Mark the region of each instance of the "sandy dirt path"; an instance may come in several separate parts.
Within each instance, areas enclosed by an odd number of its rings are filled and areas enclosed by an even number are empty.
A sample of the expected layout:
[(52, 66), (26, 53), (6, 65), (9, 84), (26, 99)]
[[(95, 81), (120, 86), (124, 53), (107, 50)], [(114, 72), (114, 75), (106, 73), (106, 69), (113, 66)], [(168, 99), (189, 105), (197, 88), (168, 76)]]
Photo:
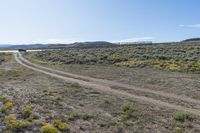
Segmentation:
[[(154, 104), (154, 105), (168, 108), (176, 110), (188, 112), (192, 114), (200, 116), (200, 112), (199, 110), (185, 107), (160, 101), (161, 100), (155, 100), (155, 99), (143, 96), (140, 96), (128, 93), (125, 91), (116, 90), (112, 88), (109, 86), (111, 82), (109, 81), (108, 83), (103, 80), (102, 80), (91, 78), (86, 79), (88, 80), (88, 81), (80, 79), (80, 78), (84, 78), (87, 76), (80, 76), (72, 74), (69, 74), (69, 78), (67, 75), (68, 74), (67, 72), (64, 76), (63, 74), (64, 72), (44, 67), (31, 63), (22, 57), (21, 54), (17, 53), (14, 53), (15, 60), (20, 64), (26, 67), (35, 71), (43, 73), (50, 76), (64, 80), (67, 82), (72, 83), (77, 83), (86, 87), (89, 87), (98, 90), (115, 95), (120, 96), (132, 98), (136, 100), (141, 101), (148, 103)], [(184, 97), (184, 100), (188, 100), (191, 102), (196, 102), (200, 103), (198, 101), (193, 99), (187, 98), (185, 99)], [(147, 92), (151, 92), (151, 90), (145, 90), (147, 89), (141, 91)], [(132, 89), (136, 89), (140, 90), (139, 88), (134, 88)], [(157, 94), (157, 90), (152, 92), (156, 92)], [(183, 98), (178, 96), (177, 96), (179, 98)], [(118, 85), (122, 85), (124, 84), (120, 84)], [(93, 80), (94, 82), (91, 81)], [(74, 79), (73, 77), (74, 75)], [(115, 85), (117, 85), (116, 83)], [(174, 96), (176, 96), (175, 94)], [(53, 73), (54, 72), (56, 73)], [(59, 73), (61, 74), (58, 74)], [(103, 84), (100, 84), (101, 83)], [(113, 84), (112, 85), (113, 87)]]

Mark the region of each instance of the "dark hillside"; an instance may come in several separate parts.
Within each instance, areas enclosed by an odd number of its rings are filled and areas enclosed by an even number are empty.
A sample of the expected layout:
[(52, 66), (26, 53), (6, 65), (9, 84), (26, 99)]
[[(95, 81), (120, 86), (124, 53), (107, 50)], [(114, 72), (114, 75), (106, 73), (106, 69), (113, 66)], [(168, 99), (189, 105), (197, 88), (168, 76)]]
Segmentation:
[(183, 42), (194, 41), (199, 41), (200, 43), (200, 38), (193, 38), (189, 39), (183, 40)]

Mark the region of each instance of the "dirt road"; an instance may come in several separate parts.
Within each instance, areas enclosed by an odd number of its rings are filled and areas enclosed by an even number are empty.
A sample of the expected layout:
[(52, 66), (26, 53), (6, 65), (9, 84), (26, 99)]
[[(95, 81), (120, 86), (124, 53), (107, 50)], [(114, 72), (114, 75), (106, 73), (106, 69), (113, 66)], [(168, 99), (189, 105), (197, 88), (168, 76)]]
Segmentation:
[(54, 73), (63, 75), (69, 77), (86, 81), (94, 82), (98, 84), (105, 85), (111, 87), (115, 87), (125, 88), (129, 89), (146, 93), (150, 93), (165, 97), (170, 98), (172, 98), (187, 102), (191, 102), (193, 103), (200, 104), (200, 101), (198, 100), (183, 96), (175, 95), (177, 94), (167, 93), (165, 92), (152, 90), (140, 88), (130, 85), (119, 83), (116, 82), (103, 79), (99, 79), (93, 78), (86, 76), (79, 75), (70, 73), (57, 70), (41, 66), (38, 65), (30, 62), (31, 61), (26, 60), (19, 52), (19, 58), (24, 62), (30, 65), (41, 69), (47, 71)]
[(15, 53), (14, 55), (17, 62), (22, 65), (30, 69), (46, 74), (50, 76), (64, 80), (67, 82), (74, 83), (78, 83), (81, 85), (95, 89), (108, 93), (110, 93), (114, 95), (132, 98), (136, 100), (145, 102), (157, 105), (158, 106), (170, 108), (176, 110), (189, 112), (189, 113), (200, 116), (200, 111), (196, 109), (189, 108), (173, 104), (165, 102), (148, 97), (135, 95), (131, 93), (124, 91), (113, 89), (112, 86), (120, 87), (137, 90), (137, 91), (141, 91), (145, 93), (151, 93), (165, 97), (171, 98), (175, 98), (183, 101), (197, 103), (195, 104), (200, 104), (200, 101), (186, 97), (182, 97), (174, 94), (165, 93), (160, 91), (156, 91), (139, 88), (137, 88), (133, 86), (122, 84), (106, 80), (97, 79), (85, 76), (82, 76), (64, 72), (48, 68), (37, 65), (30, 62), (23, 58), (20, 53)]

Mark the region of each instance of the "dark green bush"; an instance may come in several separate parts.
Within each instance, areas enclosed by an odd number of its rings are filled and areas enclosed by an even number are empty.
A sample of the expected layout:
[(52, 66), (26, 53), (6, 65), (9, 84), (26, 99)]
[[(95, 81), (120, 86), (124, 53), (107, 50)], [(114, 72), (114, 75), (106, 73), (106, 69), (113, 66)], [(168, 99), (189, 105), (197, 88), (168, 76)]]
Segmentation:
[(125, 103), (121, 105), (121, 107), (122, 113), (125, 118), (129, 118), (133, 116), (134, 111), (132, 107), (127, 103)]
[(174, 112), (173, 111), (172, 116), (176, 121), (184, 122), (185, 120), (189, 118), (189, 114), (186, 112)]

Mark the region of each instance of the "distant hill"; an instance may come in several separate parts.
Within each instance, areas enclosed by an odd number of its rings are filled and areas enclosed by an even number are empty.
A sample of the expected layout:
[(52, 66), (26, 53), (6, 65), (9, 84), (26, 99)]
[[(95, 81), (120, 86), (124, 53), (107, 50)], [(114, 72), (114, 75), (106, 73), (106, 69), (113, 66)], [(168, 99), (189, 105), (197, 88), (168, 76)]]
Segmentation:
[(0, 48), (13, 49), (27, 49), (42, 48), (47, 48), (51, 46), (66, 46), (66, 44), (34, 44), (20, 45), (5, 45), (7, 44), (3, 45), (5, 44), (0, 44)]
[(0, 48), (7, 48), (12, 46), (13, 45), (7, 44), (0, 44)]
[(97, 41), (93, 42), (76, 42), (69, 45), (69, 47), (92, 47), (107, 46), (111, 46), (116, 45), (116, 44), (104, 41)]
[(192, 38), (188, 39), (182, 41), (184, 42), (193, 41), (200, 41), (200, 38)]
[(46, 47), (48, 45), (40, 44), (32, 44), (28, 45), (13, 45), (10, 47), (8, 48), (17, 49), (22, 48), (26, 49), (31, 48), (37, 48)]
[(58, 48), (73, 47), (95, 47), (108, 46), (112, 46), (116, 44), (114, 44), (109, 42), (103, 41), (96, 41), (94, 42), (77, 42), (70, 44), (34, 44), (20, 45), (16, 45), (4, 44), (0, 44), (0, 48), (13, 49), (27, 49), (42, 48)]
[(45, 47), (46, 45), (41, 44), (37, 44), (23, 45), (13, 45), (7, 44), (9, 45), (5, 44), (0, 44), (0, 48), (4, 48), (13, 49), (25, 48), (23, 49), (28, 48), (34, 48)]

